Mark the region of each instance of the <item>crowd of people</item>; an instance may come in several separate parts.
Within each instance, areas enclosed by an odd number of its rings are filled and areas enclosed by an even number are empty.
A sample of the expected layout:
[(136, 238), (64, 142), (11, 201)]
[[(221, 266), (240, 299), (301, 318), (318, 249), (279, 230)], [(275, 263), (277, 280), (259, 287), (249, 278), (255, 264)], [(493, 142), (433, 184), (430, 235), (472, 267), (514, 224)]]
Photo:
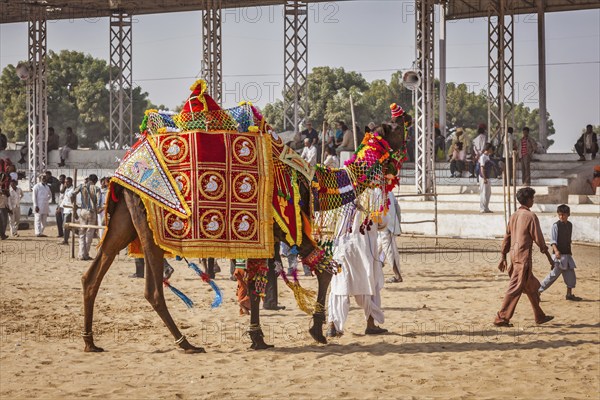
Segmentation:
[[(53, 177), (50, 171), (38, 176), (38, 182), (32, 187), (32, 206), (30, 212), (34, 218), (34, 233), (36, 237), (48, 237), (45, 233), (52, 204), (56, 205), (54, 213), (57, 227), (57, 235), (60, 239), (59, 244), (64, 245), (68, 244), (71, 230), (67, 224), (76, 222), (81, 225), (92, 226), (77, 229), (79, 237), (79, 247), (78, 260), (91, 260), (89, 253), (93, 237), (102, 237), (103, 230), (94, 227), (104, 225), (106, 196), (108, 189), (109, 178), (105, 177), (100, 180), (100, 187), (97, 186), (98, 178), (95, 174), (90, 174), (81, 185), (75, 187), (73, 179), (62, 174), (57, 178)], [(19, 237), (18, 230), (20, 220), (21, 200), (24, 192), (18, 187), (18, 179), (12, 179), (2, 172), (2, 195), (0, 195), (0, 236), (3, 240), (9, 237), (5, 233), (6, 227), (10, 226), (12, 236)]]

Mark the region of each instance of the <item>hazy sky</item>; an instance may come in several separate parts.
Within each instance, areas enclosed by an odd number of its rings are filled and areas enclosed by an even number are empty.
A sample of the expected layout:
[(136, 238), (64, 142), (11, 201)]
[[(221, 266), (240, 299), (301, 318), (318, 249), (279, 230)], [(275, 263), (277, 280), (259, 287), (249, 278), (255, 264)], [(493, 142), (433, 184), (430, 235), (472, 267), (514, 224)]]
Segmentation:
[[(309, 4), (309, 68), (320, 66), (340, 67), (361, 72), (367, 80), (388, 79), (394, 70), (409, 68), (415, 58), (413, 1), (368, 1)], [(557, 132), (552, 151), (570, 151), (581, 130), (587, 123), (600, 124), (600, 10), (576, 12), (546, 14), (547, 106)], [(223, 10), (223, 46), (224, 106), (231, 106), (244, 99), (263, 105), (279, 97), (283, 86), (283, 7), (275, 7)], [(200, 73), (202, 53), (200, 11), (135, 17), (133, 31), (133, 81), (147, 91), (152, 102), (172, 107), (181, 103), (189, 94), (189, 86)], [(487, 21), (482, 19), (449, 22), (447, 26), (447, 81), (465, 82), (477, 91), (487, 86)], [(536, 109), (538, 103), (537, 36), (537, 18), (534, 14), (515, 17), (515, 100)], [(48, 21), (48, 49), (56, 51), (64, 49), (83, 51), (99, 58), (109, 59), (109, 19)], [(27, 58), (27, 23), (0, 25), (0, 68)]]

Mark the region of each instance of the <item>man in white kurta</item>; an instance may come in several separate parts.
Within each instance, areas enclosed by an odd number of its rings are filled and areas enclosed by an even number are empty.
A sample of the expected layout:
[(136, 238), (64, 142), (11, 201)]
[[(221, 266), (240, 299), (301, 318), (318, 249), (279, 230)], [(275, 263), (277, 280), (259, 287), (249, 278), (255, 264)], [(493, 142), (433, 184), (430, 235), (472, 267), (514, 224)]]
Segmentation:
[(32, 188), (32, 195), (34, 214), (34, 229), (36, 237), (46, 237), (43, 232), (47, 224), (47, 219), (49, 212), (49, 205), (51, 197), (51, 191), (49, 186), (47, 186), (47, 178), (46, 174), (39, 175), (39, 182)]
[(384, 322), (384, 315), (381, 305), (380, 292), (384, 284), (384, 277), (382, 269), (382, 255), (378, 248), (378, 228), (385, 228), (374, 223), (369, 229), (364, 228), (364, 234), (360, 232), (361, 225), (367, 216), (365, 212), (357, 210), (353, 207), (344, 217), (352, 224), (352, 230), (343, 234), (334, 250), (333, 258), (342, 265), (342, 271), (332, 277), (329, 301), (329, 336), (336, 336), (343, 333), (344, 325), (348, 315), (350, 300), (349, 296), (353, 296), (359, 306), (363, 308), (367, 325), (365, 334), (380, 334), (388, 331), (375, 325), (375, 321), (380, 324)]

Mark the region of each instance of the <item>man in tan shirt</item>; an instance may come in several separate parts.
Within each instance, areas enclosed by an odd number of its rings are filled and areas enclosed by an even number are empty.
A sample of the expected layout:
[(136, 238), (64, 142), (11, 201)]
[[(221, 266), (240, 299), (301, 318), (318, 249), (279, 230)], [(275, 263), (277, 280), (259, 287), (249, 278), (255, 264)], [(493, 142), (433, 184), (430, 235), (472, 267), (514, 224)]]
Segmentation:
[(502, 245), (502, 260), (497, 268), (503, 273), (507, 268), (506, 254), (511, 251), (511, 263), (508, 273), (510, 277), (509, 285), (503, 302), (494, 322), (495, 326), (512, 326), (509, 322), (513, 315), (520, 297), (523, 292), (527, 295), (532, 305), (536, 324), (542, 324), (555, 318), (545, 314), (540, 307), (540, 298), (538, 292), (541, 282), (533, 275), (532, 266), (532, 249), (534, 241), (546, 256), (551, 266), (555, 266), (550, 255), (541, 230), (538, 218), (530, 209), (534, 203), (535, 190), (528, 186), (519, 190), (516, 195), (521, 206), (517, 212), (511, 216)]

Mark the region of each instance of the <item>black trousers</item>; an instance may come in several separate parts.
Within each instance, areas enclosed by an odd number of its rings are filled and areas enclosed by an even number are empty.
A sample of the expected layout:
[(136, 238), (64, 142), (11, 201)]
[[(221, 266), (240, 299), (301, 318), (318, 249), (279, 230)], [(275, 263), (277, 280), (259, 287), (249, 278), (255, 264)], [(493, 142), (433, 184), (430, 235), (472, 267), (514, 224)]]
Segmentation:
[[(67, 244), (69, 240), (69, 236), (71, 232), (71, 229), (66, 228), (65, 229), (64, 224), (73, 222), (72, 221), (72, 213), (64, 214), (64, 216), (61, 212), (61, 219), (63, 220), (60, 226), (61, 226), (60, 232), (61, 230), (63, 233), (63, 241)], [(57, 219), (58, 221), (58, 217), (57, 215)]]
[(5, 238), (6, 238), (6, 230), (8, 226), (9, 223), (8, 218), (8, 208), (1, 208), (0, 211), (0, 237)]
[(281, 264), (280, 249), (279, 251), (280, 244), (278, 241), (275, 245), (275, 254), (274, 259), (268, 259), (268, 265), (267, 282), (263, 306), (265, 308), (274, 308), (278, 306), (278, 297), (277, 278), (277, 274), (275, 270), (275, 260), (279, 261)]
[(61, 210), (60, 212), (60, 208), (57, 208), (57, 210), (55, 214), (57, 227), (58, 231), (58, 235), (59, 237), (63, 237), (64, 236), (63, 225), (63, 214)]

